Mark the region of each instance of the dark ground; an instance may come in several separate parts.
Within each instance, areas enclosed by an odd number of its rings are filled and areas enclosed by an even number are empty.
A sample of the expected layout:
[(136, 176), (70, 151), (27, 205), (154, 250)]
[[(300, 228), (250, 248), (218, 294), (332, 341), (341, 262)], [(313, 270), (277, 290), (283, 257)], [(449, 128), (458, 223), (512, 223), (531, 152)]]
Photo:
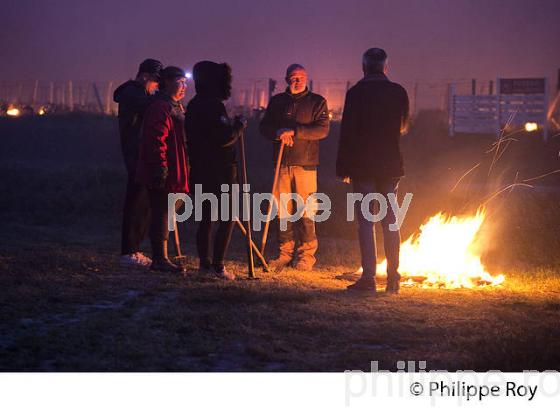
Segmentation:
[[(332, 197), (334, 212), (330, 219), (318, 226), (320, 245), (318, 270), (309, 274), (291, 270), (278, 274), (256, 272), (262, 280), (219, 283), (199, 278), (194, 272), (194, 222), (182, 227), (182, 237), (191, 270), (186, 278), (118, 268), (119, 223), (124, 179), (114, 118), (78, 114), (61, 117), (0, 119), (0, 185), (0, 370), (125, 371), (187, 370), (335, 371), (349, 369), (369, 369), (370, 361), (379, 360), (383, 369), (396, 369), (397, 360), (425, 360), (429, 369), (460, 369), (487, 370), (560, 369), (560, 214), (558, 210), (560, 173), (533, 182), (535, 188), (515, 187), (487, 203), (488, 216), (481, 232), (487, 245), (483, 260), (491, 273), (505, 273), (506, 281), (502, 287), (470, 290), (404, 289), (398, 297), (353, 297), (342, 291), (349, 281), (338, 276), (359, 266), (354, 224), (344, 222), (344, 195), (348, 188), (334, 180), (334, 164), (338, 134), (336, 123), (329, 138), (322, 144), (319, 190)], [(449, 140), (441, 116), (428, 112), (420, 114), (403, 144), (407, 173), (401, 184), (401, 191), (415, 194), (402, 231), (406, 238), (428, 217), (441, 210), (454, 213), (471, 212), (501, 187), (559, 169), (560, 137), (545, 145), (533, 134), (519, 133), (488, 176), (492, 153), (485, 154), (495, 140), (488, 136), (462, 136)], [(248, 134), (248, 155), (253, 192), (268, 191), (272, 175), (270, 146), (257, 135), (252, 122)], [(231, 248), (231, 268), (241, 279), (245, 276), (243, 240), (237, 232)], [(450, 192), (460, 176), (480, 161), (481, 165)]]

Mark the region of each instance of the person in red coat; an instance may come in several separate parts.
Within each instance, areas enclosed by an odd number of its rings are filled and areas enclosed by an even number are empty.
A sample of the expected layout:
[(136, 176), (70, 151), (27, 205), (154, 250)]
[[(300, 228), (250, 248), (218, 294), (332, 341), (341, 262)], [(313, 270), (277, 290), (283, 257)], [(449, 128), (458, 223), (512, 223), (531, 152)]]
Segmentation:
[(152, 246), (152, 270), (171, 272), (181, 272), (183, 268), (172, 263), (168, 258), (167, 245), (169, 235), (168, 224), (168, 193), (189, 193), (187, 167), (186, 140), (184, 128), (184, 107), (180, 104), (185, 95), (187, 85), (185, 72), (177, 67), (170, 66), (161, 71), (160, 91), (156, 100), (147, 108), (142, 126), (139, 159), (136, 175), (136, 180), (148, 187), (152, 216), (150, 230), (150, 238)]

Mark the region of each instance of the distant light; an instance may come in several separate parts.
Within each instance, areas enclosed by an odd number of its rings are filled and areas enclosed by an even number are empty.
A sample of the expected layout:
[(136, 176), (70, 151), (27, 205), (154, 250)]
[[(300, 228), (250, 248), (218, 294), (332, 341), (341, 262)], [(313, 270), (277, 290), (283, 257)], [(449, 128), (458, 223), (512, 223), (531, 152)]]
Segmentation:
[(17, 108), (11, 108), (6, 111), (6, 115), (16, 117), (20, 115), (20, 110)]
[(538, 124), (534, 122), (527, 122), (524, 127), (527, 132), (532, 132), (537, 130), (538, 128)]
[(185, 75), (185, 76), (187, 79), (191, 79), (192, 78), (192, 74), (190, 72), (186, 72)]
[(46, 114), (46, 110), (42, 107), (40, 107), (37, 113), (41, 116)]

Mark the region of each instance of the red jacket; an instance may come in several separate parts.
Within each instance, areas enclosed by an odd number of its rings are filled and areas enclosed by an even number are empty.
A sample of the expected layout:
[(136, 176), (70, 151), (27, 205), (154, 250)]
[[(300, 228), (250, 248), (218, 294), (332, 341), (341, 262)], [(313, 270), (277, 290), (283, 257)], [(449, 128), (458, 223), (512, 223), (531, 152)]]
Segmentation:
[(184, 113), (181, 105), (166, 98), (160, 98), (153, 102), (146, 110), (141, 132), (139, 159), (135, 180), (149, 187), (154, 182), (154, 177), (161, 168), (167, 168), (168, 172), (165, 188), (166, 192), (181, 193), (188, 193), (188, 179), (186, 145), (184, 126)]

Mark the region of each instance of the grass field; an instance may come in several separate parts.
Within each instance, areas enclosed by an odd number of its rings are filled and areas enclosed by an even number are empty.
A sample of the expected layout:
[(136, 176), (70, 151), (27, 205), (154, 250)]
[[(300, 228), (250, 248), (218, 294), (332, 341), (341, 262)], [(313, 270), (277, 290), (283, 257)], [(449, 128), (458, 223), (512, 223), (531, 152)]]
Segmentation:
[[(395, 370), (398, 360), (427, 361), (427, 369), (457, 369), (519, 371), (525, 369), (560, 369), (560, 218), (558, 214), (558, 175), (537, 181), (534, 189), (508, 191), (488, 204), (488, 216), (482, 232), (488, 247), (482, 258), (491, 273), (505, 273), (507, 282), (496, 288), (446, 290), (404, 288), (399, 296), (354, 296), (343, 291), (359, 262), (355, 226), (335, 217), (318, 226), (320, 245), (318, 270), (308, 273), (287, 270), (277, 274), (258, 272), (259, 280), (247, 281), (242, 237), (236, 231), (230, 252), (230, 268), (240, 279), (233, 283), (216, 282), (197, 274), (193, 238), (195, 223), (186, 223), (181, 232), (189, 270), (185, 277), (118, 268), (120, 210), (124, 179), (113, 118), (75, 116), (0, 122), (0, 133), (4, 146), (0, 155), (2, 180), (0, 250), (0, 370), (69, 371), (334, 371), (370, 368), (370, 362), (376, 360), (382, 369)], [(418, 119), (408, 139), (403, 141), (407, 173), (400, 190), (416, 195), (402, 230), (405, 237), (416, 230), (421, 222), (440, 209), (455, 213), (474, 210), (489, 194), (518, 178), (529, 178), (559, 168), (557, 141), (544, 145), (525, 135), (503, 156), (490, 178), (486, 175), (489, 155), (483, 153), (493, 141), (486, 138), (448, 140), (439, 117), (427, 114)], [(255, 135), (254, 123), (250, 129), (249, 162), (254, 191), (265, 191), (270, 182), (270, 147)], [(347, 188), (334, 182), (333, 161), (337, 138), (336, 124), (330, 137), (323, 143), (319, 188), (333, 197), (333, 206), (338, 210)], [(448, 192), (459, 177), (480, 160), (484, 163), (453, 193)]]

